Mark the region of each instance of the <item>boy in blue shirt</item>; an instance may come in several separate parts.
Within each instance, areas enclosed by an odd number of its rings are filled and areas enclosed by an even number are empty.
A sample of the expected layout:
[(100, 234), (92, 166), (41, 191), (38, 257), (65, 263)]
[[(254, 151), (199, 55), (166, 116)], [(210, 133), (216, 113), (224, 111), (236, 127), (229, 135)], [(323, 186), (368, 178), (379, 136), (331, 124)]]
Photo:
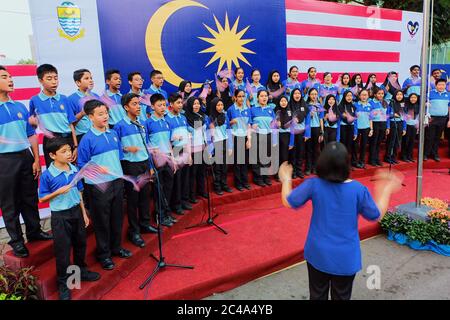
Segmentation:
[(440, 79), (435, 82), (436, 89), (431, 91), (429, 97), (429, 101), (428, 112), (431, 118), (428, 126), (425, 130), (425, 140), (424, 161), (429, 157), (431, 157), (437, 162), (441, 161), (438, 155), (438, 151), (439, 141), (445, 127), (450, 128), (450, 122), (448, 118), (450, 111), (450, 95), (446, 90), (446, 79)]
[[(91, 161), (106, 169), (105, 173), (93, 180), (85, 178), (85, 185), (88, 193), (91, 215), (96, 238), (97, 250), (97, 258), (105, 270), (112, 270), (115, 265), (111, 257), (112, 255), (127, 258), (131, 257), (131, 252), (121, 247), (123, 217), (122, 213), (123, 197), (123, 181), (120, 179), (123, 175), (120, 161), (123, 157), (122, 147), (119, 139), (115, 131), (109, 130), (108, 125), (109, 116), (107, 108), (102, 101), (94, 100), (90, 100), (85, 103), (84, 107), (85, 113), (89, 116), (92, 126), (82, 139), (79, 146), (78, 165), (81, 168)], [(106, 184), (106, 190), (102, 191), (96, 187), (96, 184)]]
[(78, 143), (80, 142), (82, 137), (88, 132), (91, 126), (91, 123), (88, 116), (84, 112), (84, 104), (87, 99), (98, 99), (99, 97), (97, 94), (92, 92), (94, 86), (94, 82), (91, 74), (89, 70), (85, 69), (80, 69), (73, 72), (73, 79), (78, 88), (78, 90), (74, 93), (68, 97), (74, 115), (76, 119), (75, 130), (77, 138)]
[[(183, 100), (181, 95), (177, 93), (173, 93), (169, 96), (170, 110), (166, 115), (165, 119), (168, 124), (171, 131), (170, 136), (171, 136), (170, 140), (172, 145), (174, 156), (181, 157), (185, 152), (189, 152), (185, 149), (190, 145), (190, 134), (188, 130), (188, 125), (186, 117), (181, 112), (183, 109)], [(192, 206), (189, 202), (189, 166), (185, 164), (182, 168), (177, 170), (174, 175), (172, 195), (170, 203), (171, 208), (174, 213), (180, 215), (184, 214), (183, 209), (188, 210), (192, 210)]]
[[(149, 139), (149, 147), (157, 149), (158, 152), (170, 158), (172, 154), (172, 149), (170, 141), (170, 137), (171, 133), (169, 125), (164, 117), (166, 110), (166, 102), (165, 98), (162, 94), (156, 93), (151, 96), (150, 99), (153, 111), (154, 111), (145, 124), (146, 131)], [(162, 193), (161, 198), (162, 201), (161, 208), (158, 200), (159, 198), (158, 186), (155, 186), (156, 192), (154, 192), (155, 198), (156, 220), (164, 226), (171, 227), (177, 220), (170, 215), (169, 202), (171, 198), (173, 185), (173, 172), (167, 163), (157, 169), (157, 172)]]
[(121, 80), (120, 71), (115, 69), (107, 71), (105, 75), (106, 80), (106, 84), (108, 88), (104, 94), (115, 103), (109, 106), (109, 128), (113, 129), (115, 124), (117, 123), (125, 117), (125, 112), (121, 104), (122, 95), (120, 92)]
[(24, 105), (11, 99), (8, 95), (15, 90), (11, 76), (4, 66), (0, 66), (0, 140), (3, 140), (0, 144), (0, 206), (6, 229), (10, 237), (8, 244), (12, 247), (14, 255), (21, 258), (26, 257), (30, 254), (24, 244), (24, 240), (19, 218), (21, 214), (25, 223), (28, 241), (41, 240), (50, 240), (51, 236), (41, 230), (37, 195), (38, 181), (41, 171), (41, 166), (39, 160), (38, 141), (34, 130), (29, 123), (29, 113)]
[(78, 170), (76, 167), (71, 164), (72, 154), (71, 147), (64, 138), (56, 137), (48, 142), (48, 146), (49, 155), (53, 161), (41, 177), (39, 189), (39, 202), (50, 202), (51, 216), (51, 224), (54, 241), (54, 249), (56, 261), (57, 279), (60, 300), (70, 300), (71, 296), (70, 291), (67, 286), (68, 268), (71, 264), (70, 260), (71, 250), (73, 247), (73, 264), (77, 266), (81, 269), (81, 281), (96, 281), (101, 278), (98, 273), (89, 271), (86, 267), (85, 259), (86, 253), (86, 228), (89, 224), (89, 220), (82, 199), (83, 184), (79, 180), (76, 185), (71, 184)]
[(420, 73), (420, 66), (416, 65), (412, 65), (410, 69), (411, 76), (405, 80), (402, 86), (402, 90), (404, 91), (405, 95), (405, 97), (409, 97), (410, 94), (414, 93), (420, 97), (421, 92), (421, 79), (419, 75)]
[[(122, 96), (122, 104), (127, 113), (125, 117), (114, 126), (114, 131), (116, 131), (122, 145), (124, 156), (121, 162), (124, 174), (136, 177), (144, 174), (149, 173), (150, 167), (148, 152), (146, 149), (146, 135), (145, 130), (138, 117), (141, 111), (138, 94), (129, 93)], [(158, 231), (150, 225), (150, 203), (151, 191), (149, 182), (143, 186), (139, 192), (133, 189), (133, 185), (129, 182), (125, 182), (125, 190), (127, 197), (127, 212), (129, 224), (128, 235), (129, 240), (135, 245), (142, 248), (146, 245), (140, 234), (143, 233), (155, 233)]]
[[(145, 95), (142, 90), (142, 88), (144, 80), (142, 77), (141, 73), (137, 71), (135, 71), (128, 74), (128, 82), (130, 86), (130, 90), (129, 93), (133, 93), (138, 95), (140, 97), (144, 97)], [(141, 102), (140, 104), (141, 106), (141, 113), (138, 118), (143, 124), (147, 119), (147, 105)]]
[[(78, 144), (75, 131), (74, 124), (76, 120), (69, 102), (66, 96), (58, 93), (57, 90), (59, 82), (57, 69), (53, 66), (48, 64), (42, 64), (37, 69), (37, 76), (42, 87), (42, 91), (37, 95), (33, 96), (30, 101), (30, 116), (37, 116), (42, 126), (53, 134), (53, 136), (62, 137), (68, 144), (72, 146), (74, 150), (72, 154), (71, 162), (76, 161)], [(50, 139), (44, 135), (43, 146), (43, 150), (47, 169), (52, 161), (49, 155), (47, 145)]]
[[(162, 89), (162, 86), (164, 82), (164, 78), (162, 72), (158, 70), (153, 70), (150, 74), (151, 81), (152, 83), (148, 89), (144, 90), (144, 94), (148, 94), (152, 95), (157, 93), (163, 95), (167, 104), (168, 95), (166, 91)], [(150, 116), (153, 111), (151, 106), (149, 106), (146, 111), (147, 112), (147, 116), (150, 117)]]

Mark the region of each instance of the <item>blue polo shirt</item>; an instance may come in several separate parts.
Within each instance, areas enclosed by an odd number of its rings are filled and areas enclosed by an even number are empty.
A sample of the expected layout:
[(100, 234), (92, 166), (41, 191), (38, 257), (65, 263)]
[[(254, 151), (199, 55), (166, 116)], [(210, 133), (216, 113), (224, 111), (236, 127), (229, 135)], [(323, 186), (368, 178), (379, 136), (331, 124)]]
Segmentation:
[[(402, 86), (403, 91), (407, 88), (406, 92), (405, 93), (405, 97), (409, 97), (410, 94), (414, 93), (420, 96), (421, 92), (421, 82), (415, 83), (416, 82), (412, 77), (408, 77), (404, 82)], [(420, 77), (419, 80), (417, 81), (420, 81)]]
[[(142, 140), (142, 135), (146, 141), (148, 138), (145, 129), (140, 128), (134, 124), (131, 123), (131, 120), (127, 115), (115, 125), (113, 129), (117, 134), (120, 140), (122, 146), (122, 150), (127, 147), (135, 146), (141, 149), (135, 153), (123, 151), (124, 153), (123, 160), (131, 162), (140, 162), (148, 160), (148, 155), (146, 150), (146, 146)], [(141, 131), (144, 130), (144, 132)]]
[[(141, 111), (140, 116), (139, 114), (138, 118), (141, 123), (145, 123), (145, 122), (148, 118), (146, 113), (148, 105), (144, 104), (145, 103), (140, 103)], [(143, 97), (145, 94), (141, 91), (137, 94), (141, 97)], [(130, 90), (129, 92), (130, 93), (135, 93)]]
[(355, 127), (357, 127), (357, 129), (365, 129), (370, 128), (371, 114), (372, 109), (371, 106), (370, 102), (364, 103), (360, 101), (359, 101), (355, 103), (355, 105), (357, 118), (355, 121)]
[(70, 125), (76, 121), (72, 108), (67, 97), (58, 93), (54, 96), (47, 96), (42, 92), (37, 95), (33, 96), (30, 101), (30, 115), (37, 115), (45, 128), (51, 132), (64, 134), (71, 133)]
[(145, 125), (148, 136), (148, 140), (151, 148), (158, 148), (160, 152), (167, 154), (171, 154), (171, 146), (170, 139), (171, 133), (169, 125), (164, 117), (160, 118), (156, 117), (154, 114), (146, 121)]
[(257, 99), (257, 95), (258, 91), (265, 89), (267, 88), (263, 85), (259, 83), (260, 84), (256, 85), (253, 83), (251, 83), (252, 92), (251, 93), (253, 98), (254, 99), (250, 100), (250, 105), (254, 106), (255, 105), (256, 105), (258, 100)]
[[(183, 147), (189, 143), (190, 138), (190, 134), (188, 129), (188, 125), (186, 117), (182, 114), (175, 115), (171, 112), (169, 112), (165, 115), (165, 119), (168, 124), (171, 131), (170, 138), (173, 147)], [(181, 137), (183, 138), (180, 140), (174, 138)]]
[(115, 93), (110, 92), (112, 91), (106, 90), (106, 95), (116, 103), (112, 106), (109, 106), (109, 124), (114, 126), (117, 123), (121, 120), (126, 116), (126, 113), (124, 109), (121, 104), (121, 100), (122, 96), (121, 92)]
[(103, 174), (97, 179), (100, 181), (93, 181), (85, 177), (85, 182), (89, 184), (95, 184), (107, 182), (115, 180), (119, 177), (123, 176), (120, 160), (123, 160), (123, 152), (119, 137), (115, 131), (107, 129), (105, 132), (101, 132), (92, 127), (83, 137), (78, 148), (78, 166), (81, 168), (90, 161), (95, 163), (100, 166), (106, 167), (111, 174)]
[(450, 96), (448, 92), (447, 91), (441, 92), (436, 91), (438, 90), (432, 90), (429, 95), (429, 101), (430, 103), (429, 112), (431, 116), (447, 116), (448, 114), (448, 109), (450, 106)]
[[(304, 92), (304, 99), (306, 100), (308, 96), (308, 93), (309, 89), (314, 88), (318, 90), (319, 92), (320, 88), (320, 82), (316, 79), (313, 81), (312, 86), (308, 87), (308, 82), (310, 82), (310, 80), (308, 79), (305, 80), (301, 82), (301, 89), (303, 94)], [(305, 89), (307, 89), (305, 94)]]
[(35, 135), (35, 131), (28, 121), (29, 117), (29, 113), (26, 107), (22, 103), (11, 100), (4, 102), (0, 102), (0, 137), (5, 139), (11, 143), (0, 143), (0, 154), (22, 151), (30, 147), (28, 137)]
[[(345, 183), (334, 183), (318, 178), (311, 178), (306, 180), (291, 192), (287, 199), (292, 208), (298, 208), (304, 205), (307, 201), (312, 200), (313, 210), (307, 238), (304, 250), (304, 258), (317, 269), (323, 272), (336, 275), (353, 275), (362, 269), (361, 259), (360, 240), (358, 230), (358, 217), (360, 213), (366, 220), (376, 220), (381, 215), (367, 187), (356, 181), (352, 181)], [(328, 201), (324, 201), (323, 194), (328, 196)]]
[(191, 134), (192, 138), (192, 147), (194, 148), (194, 152), (200, 151), (199, 147), (203, 146), (210, 142), (209, 130), (207, 133), (207, 128), (209, 128), (209, 117), (205, 116), (205, 120), (202, 126), (200, 127), (194, 128), (190, 126), (188, 126), (188, 130)]
[(406, 120), (405, 122), (403, 118), (401, 113), (400, 115), (399, 113), (400, 117), (394, 117), (395, 113), (393, 108), (390, 103), (387, 109), (387, 114), (390, 120), (389, 123), (388, 128), (390, 128), (394, 125), (391, 125), (391, 122), (395, 122), (395, 125), (401, 125), (403, 130), (406, 130)]
[[(167, 98), (168, 100), (168, 95), (166, 91), (161, 88), (157, 88), (152, 84), (148, 89), (144, 90), (144, 94), (148, 94), (152, 95), (156, 93), (162, 94), (166, 100), (167, 105), (168, 103)], [(146, 110), (147, 114), (152, 114), (153, 112), (153, 108), (152, 110), (151, 106), (147, 106)]]
[(371, 117), (373, 122), (386, 122), (387, 120), (387, 108), (384, 108), (381, 102), (376, 99), (372, 99), (371, 101), (370, 99), (371, 109)]
[(230, 89), (230, 91), (233, 95), (234, 93), (234, 91), (238, 89), (244, 90), (245, 93), (246, 89), (246, 83), (247, 82), (243, 81), (240, 83), (237, 82), (237, 80), (235, 80), (231, 82)]
[[(83, 110), (84, 105), (81, 105), (81, 104), (80, 100), (85, 97), (87, 96), (87, 95), (79, 90), (77, 90), (77, 91), (68, 97), (69, 102), (71, 106), (74, 116), (75, 116)], [(81, 135), (87, 133), (91, 127), (91, 122), (88, 117), (89, 116), (85, 115), (77, 122), (75, 127), (76, 135)], [(94, 97), (95, 99), (99, 99), (99, 97), (96, 93), (90, 92), (90, 95)]]
[(243, 137), (247, 136), (248, 125), (250, 124), (251, 114), (250, 109), (245, 104), (240, 108), (234, 103), (227, 111), (227, 116), (229, 123), (234, 119), (238, 120), (236, 124), (231, 125), (231, 131), (234, 136)]
[(332, 84), (328, 85), (324, 84), (321, 84), (320, 87), (319, 92), (319, 96), (325, 99), (326, 97), (327, 96), (331, 94), (335, 96), (335, 98), (338, 94), (338, 88), (336, 85)]
[(270, 124), (275, 119), (275, 115), (274, 111), (272, 107), (268, 105), (264, 106), (264, 107), (258, 104), (250, 109), (251, 117), (251, 124), (257, 124), (256, 132), (259, 134), (270, 134), (272, 130)]
[(309, 112), (311, 120), (310, 126), (313, 128), (316, 127), (320, 127), (320, 120), (324, 118), (324, 112), (321, 104), (319, 103), (315, 103), (317, 104), (308, 104)]
[(225, 119), (225, 123), (220, 126), (218, 126), (214, 124), (214, 129), (212, 132), (213, 142), (217, 142), (226, 140), (230, 143), (232, 139), (229, 139), (231, 134), (231, 132), (228, 118), (226, 116)]
[[(47, 170), (44, 171), (40, 179), (39, 192), (39, 198), (42, 198), (71, 183), (78, 171), (76, 167), (69, 163), (69, 171), (65, 171), (58, 168), (52, 162)], [(83, 190), (83, 185), (81, 179), (68, 193), (59, 195), (51, 200), (50, 201), (50, 208), (52, 212), (67, 210), (80, 204), (81, 200), (79, 192)]]

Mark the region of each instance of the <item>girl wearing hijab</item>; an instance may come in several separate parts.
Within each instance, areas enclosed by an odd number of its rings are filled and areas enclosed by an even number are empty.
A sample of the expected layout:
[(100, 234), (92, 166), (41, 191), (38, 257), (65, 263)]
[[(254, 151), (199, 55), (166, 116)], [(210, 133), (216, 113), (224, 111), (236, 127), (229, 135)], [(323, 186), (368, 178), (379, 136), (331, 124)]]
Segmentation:
[(217, 88), (217, 97), (218, 97), (223, 101), (224, 105), (225, 111), (233, 104), (230, 87), (228, 80), (228, 78), (224, 77), (220, 78), (221, 77), (218, 78), (221, 83), (223, 87), (223, 90)]
[(394, 71), (390, 71), (387, 75), (384, 82), (383, 83), (380, 87), (385, 91), (385, 95), (384, 99), (389, 103), (390, 101), (394, 96), (396, 91), (402, 89), (398, 81), (398, 73)]
[(303, 179), (304, 175), (302, 166), (305, 158), (305, 142), (310, 136), (310, 122), (309, 111), (305, 101), (302, 96), (302, 92), (299, 88), (295, 88), (291, 93), (288, 106), (292, 112), (292, 117), (291, 132), (294, 136), (293, 163), (293, 171), (292, 178), (294, 179), (298, 177)]
[(354, 122), (356, 118), (356, 109), (353, 102), (353, 94), (350, 90), (346, 90), (343, 94), (343, 97), (338, 107), (341, 121), (340, 122), (340, 140), (346, 147), (351, 158), (351, 163), (353, 167), (357, 167), (356, 152), (354, 145), (354, 141), (357, 137), (357, 131), (354, 126)]
[(273, 93), (274, 93), (281, 89), (283, 86), (280, 80), (280, 75), (279, 71), (275, 70), (272, 70), (269, 74), (269, 76), (266, 85), (266, 89), (268, 90), (269, 94), (269, 103), (273, 103), (274, 100), (280, 96), (274, 96)]
[(227, 184), (227, 149), (231, 155), (232, 150), (231, 137), (229, 137), (229, 123), (224, 110), (224, 105), (221, 99), (216, 97), (211, 102), (211, 113), (209, 117), (209, 127), (211, 139), (214, 146), (214, 162), (213, 166), (214, 178), (214, 190), (216, 194), (223, 195), (223, 191), (231, 193), (232, 191)]
[(384, 90), (380, 88), (375, 88), (374, 93), (374, 97), (371, 101), (371, 114), (373, 126), (373, 134), (370, 139), (369, 156), (369, 164), (373, 166), (381, 166), (381, 163), (379, 159), (380, 145), (385, 136), (390, 133), (387, 127), (387, 109), (388, 105), (384, 98)]
[(200, 110), (201, 106), (199, 98), (195, 97), (190, 97), (187, 101), (184, 114), (188, 123), (188, 129), (192, 136), (191, 149), (193, 163), (190, 167), (189, 178), (189, 202), (194, 204), (198, 202), (195, 196), (200, 196), (207, 199), (208, 195), (205, 189), (205, 177), (206, 179), (205, 165), (203, 161), (203, 151), (207, 143), (206, 130), (208, 122), (208, 117)]
[(398, 164), (397, 157), (397, 152), (401, 145), (402, 136), (406, 134), (406, 122), (402, 119), (405, 112), (404, 94), (400, 89), (394, 92), (393, 98), (390, 103), (387, 112), (389, 119), (387, 126), (390, 130), (387, 140), (387, 148), (385, 156), (385, 162), (392, 164)]
[(373, 133), (373, 124), (371, 118), (371, 106), (369, 100), (369, 93), (365, 88), (360, 91), (358, 102), (355, 103), (357, 118), (355, 121), (355, 132), (357, 129), (357, 133), (359, 140), (359, 160), (356, 166), (361, 169), (366, 169), (365, 163), (366, 149), (369, 137), (371, 137)]
[(184, 80), (180, 82), (178, 89), (178, 91), (183, 98), (183, 101), (186, 101), (189, 97), (192, 91), (192, 84), (190, 81)]
[(314, 175), (316, 171), (316, 165), (318, 154), (319, 146), (323, 140), (324, 128), (323, 120), (324, 116), (323, 108), (319, 101), (318, 92), (317, 88), (311, 88), (308, 92), (308, 97), (306, 103), (309, 111), (310, 121), (311, 134), (311, 138), (306, 141), (306, 168), (305, 173), (307, 176), (312, 172)]
[(418, 131), (418, 127), (419, 121), (418, 122), (419, 110), (419, 96), (415, 93), (411, 93), (406, 101), (405, 105), (406, 117), (406, 123), (407, 127), (406, 130), (406, 134), (402, 140), (402, 149), (401, 147), (402, 155), (402, 160), (406, 162), (414, 162), (413, 155), (413, 151), (415, 138)]
[(289, 101), (286, 96), (282, 96), (276, 100), (275, 114), (275, 118), (277, 122), (277, 127), (279, 131), (279, 164), (287, 161), (292, 164), (293, 156), (294, 139), (294, 135), (295, 134), (291, 133), (290, 126), (292, 122), (293, 113), (289, 106)]
[(338, 134), (339, 124), (340, 121), (339, 116), (339, 112), (337, 104), (335, 95), (330, 94), (326, 96), (324, 106), (324, 140), (325, 144), (335, 141), (339, 140)]

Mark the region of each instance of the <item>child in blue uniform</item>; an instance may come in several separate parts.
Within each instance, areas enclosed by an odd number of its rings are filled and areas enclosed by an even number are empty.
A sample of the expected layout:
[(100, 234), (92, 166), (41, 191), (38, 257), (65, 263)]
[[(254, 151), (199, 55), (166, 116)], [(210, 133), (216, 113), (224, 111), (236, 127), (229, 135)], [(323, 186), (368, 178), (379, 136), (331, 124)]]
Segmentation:
[(106, 72), (105, 76), (106, 80), (106, 84), (108, 88), (105, 94), (115, 103), (109, 107), (109, 125), (110, 129), (114, 128), (115, 124), (122, 120), (125, 116), (125, 112), (122, 106), (121, 101), (122, 95), (120, 91), (121, 82), (121, 78), (120, 71), (115, 69), (111, 69)]
[(335, 141), (339, 140), (339, 112), (337, 103), (335, 95), (330, 94), (324, 98), (324, 140), (325, 144)]
[(351, 162), (352, 166), (356, 167), (357, 163), (356, 148), (354, 148), (354, 142), (357, 137), (357, 127), (355, 131), (354, 122), (356, 118), (356, 111), (353, 100), (353, 94), (350, 90), (344, 91), (343, 97), (339, 105), (340, 120), (340, 140), (346, 147), (348, 152), (351, 156)]
[(405, 103), (406, 119), (406, 126), (407, 124), (406, 133), (402, 140), (402, 161), (409, 162), (414, 162), (413, 155), (414, 143), (416, 136), (418, 132), (418, 120), (420, 107), (419, 102), (419, 97), (416, 93), (411, 93)]
[[(357, 164), (357, 168), (365, 169), (366, 148), (367, 146), (369, 137), (371, 137), (373, 133), (373, 124), (371, 118), (371, 105), (369, 101), (369, 93), (366, 89), (362, 89), (359, 94), (359, 98), (355, 105), (357, 118), (354, 125), (359, 139), (359, 160)], [(358, 143), (355, 144), (358, 145)]]
[(323, 142), (324, 128), (323, 119), (324, 115), (323, 108), (319, 101), (318, 90), (315, 88), (311, 88), (308, 92), (308, 97), (306, 103), (309, 111), (311, 134), (310, 138), (306, 142), (306, 167), (305, 174), (308, 175), (312, 172), (314, 174), (316, 170), (316, 165), (319, 149), (319, 145)]
[(405, 105), (404, 100), (404, 93), (400, 90), (396, 90), (394, 94), (393, 98), (390, 103), (387, 112), (389, 118), (388, 127), (391, 130), (387, 138), (385, 160), (385, 162), (393, 164), (398, 164), (397, 158), (397, 154), (399, 149), (401, 145), (402, 136), (406, 135), (406, 123), (403, 118), (404, 116), (404, 109)]
[(374, 98), (370, 101), (371, 105), (371, 114), (373, 126), (373, 133), (370, 139), (369, 158), (369, 164), (373, 166), (381, 166), (381, 163), (379, 159), (380, 145), (383, 140), (388, 133), (389, 135), (389, 129), (387, 129), (387, 109), (388, 105), (384, 98), (384, 90), (380, 88), (375, 88), (374, 93)]

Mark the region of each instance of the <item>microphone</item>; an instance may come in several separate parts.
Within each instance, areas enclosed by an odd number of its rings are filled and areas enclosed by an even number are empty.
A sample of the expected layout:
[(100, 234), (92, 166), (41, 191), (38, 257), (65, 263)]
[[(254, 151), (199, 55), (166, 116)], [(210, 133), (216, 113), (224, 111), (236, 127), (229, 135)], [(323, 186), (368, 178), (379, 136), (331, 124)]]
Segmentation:
[(141, 124), (138, 122), (134, 120), (130, 120), (131, 123), (137, 126), (142, 129), (146, 128)]

